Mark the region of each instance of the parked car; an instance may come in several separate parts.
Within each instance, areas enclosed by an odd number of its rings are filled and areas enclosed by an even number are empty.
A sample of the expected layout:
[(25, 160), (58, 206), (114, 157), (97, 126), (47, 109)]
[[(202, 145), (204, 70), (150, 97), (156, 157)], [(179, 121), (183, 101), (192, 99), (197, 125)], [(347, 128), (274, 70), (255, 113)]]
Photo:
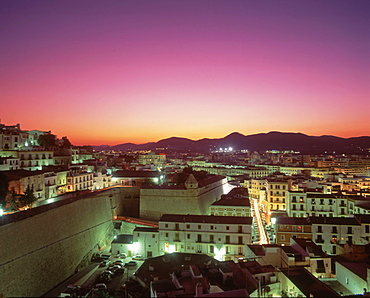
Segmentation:
[(127, 254), (125, 253), (121, 253), (116, 256), (119, 258), (126, 258), (127, 256)]
[(122, 265), (124, 264), (124, 261), (122, 260), (116, 260), (116, 262), (115, 260), (113, 264)]
[(138, 254), (136, 255), (131, 259), (138, 260), (143, 260), (143, 259), (142, 255)]
[(115, 274), (113, 272), (109, 270), (106, 270), (102, 272), (102, 275), (109, 275), (113, 276)]
[(105, 283), (99, 283), (95, 285), (94, 288), (94, 289), (101, 290), (107, 290), (107, 287)]
[(109, 260), (105, 260), (101, 262), (99, 266), (100, 267), (104, 267), (108, 266), (111, 262)]
[(123, 264), (122, 266), (120, 265), (112, 265), (114, 266), (110, 266), (109, 269), (110, 271), (114, 272), (114, 271), (123, 267)]
[(123, 275), (125, 270), (124, 268), (119, 268), (115, 270), (114, 269), (114, 274), (117, 275)]
[(136, 267), (137, 266), (137, 262), (135, 261), (130, 261), (124, 264), (126, 265), (123, 266), (128, 267)]

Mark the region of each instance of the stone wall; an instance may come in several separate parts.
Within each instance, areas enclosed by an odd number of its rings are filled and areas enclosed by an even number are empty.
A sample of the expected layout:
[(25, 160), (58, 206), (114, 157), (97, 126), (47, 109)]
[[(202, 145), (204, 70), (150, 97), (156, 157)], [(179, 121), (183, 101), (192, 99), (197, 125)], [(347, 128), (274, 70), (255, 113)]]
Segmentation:
[(79, 270), (89, 263), (93, 253), (97, 252), (99, 248), (109, 247), (113, 236), (112, 209), (112, 203), (106, 192), (95, 195), (91, 194), (87, 196), (72, 198), (3, 217), (0, 221), (0, 297), (10, 297), (14, 296), (23, 297), (37, 297), (44, 294)]
[(142, 188), (140, 191), (140, 218), (149, 220), (158, 221), (163, 214), (184, 214), (207, 215), (208, 211), (210, 205), (221, 198), (221, 196), (229, 191), (226, 179), (222, 179), (205, 186), (193, 189), (184, 189), (168, 188), (164, 187), (160, 188)]

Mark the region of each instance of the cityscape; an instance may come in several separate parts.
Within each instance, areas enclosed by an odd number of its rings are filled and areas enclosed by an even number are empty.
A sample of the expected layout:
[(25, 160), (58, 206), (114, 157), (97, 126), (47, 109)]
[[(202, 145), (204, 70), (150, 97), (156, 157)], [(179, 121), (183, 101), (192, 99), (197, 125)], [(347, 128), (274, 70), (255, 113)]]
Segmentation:
[(363, 0), (290, 1), (196, 0), (182, 1), (160, 0), (151, 1), (131, 0), (95, 2), (82, 0), (50, 1), (36, 0), (18, 1), (4, 0), (0, 5), (0, 35), (4, 44), (0, 48), (0, 243), (0, 297), (322, 297), (370, 297), (370, 71), (370, 2)]

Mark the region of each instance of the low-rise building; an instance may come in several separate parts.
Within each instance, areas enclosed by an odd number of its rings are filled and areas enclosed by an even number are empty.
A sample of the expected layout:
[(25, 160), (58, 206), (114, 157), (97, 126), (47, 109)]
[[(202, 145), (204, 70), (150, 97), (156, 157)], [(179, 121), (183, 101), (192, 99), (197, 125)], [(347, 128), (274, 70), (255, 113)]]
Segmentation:
[(246, 188), (241, 188), (234, 188), (226, 195), (222, 195), (220, 200), (213, 203), (209, 208), (209, 214), (217, 216), (247, 216), (247, 217), (251, 216), (251, 209), (248, 191)]
[(252, 222), (253, 218), (249, 217), (221, 216), (202, 215), (166, 214), (161, 216), (159, 223), (159, 253), (181, 252), (198, 253), (205, 253), (220, 260), (237, 260), (245, 257), (245, 245), (251, 244)]
[(156, 257), (156, 256), (160, 255), (159, 250), (159, 232), (158, 228), (154, 227), (136, 227), (133, 233), (133, 239), (134, 243), (137, 243), (137, 247), (138, 249), (137, 253), (145, 257), (146, 258)]
[(279, 276), (281, 283), (282, 294), (286, 295), (288, 297), (300, 297), (298, 296), (307, 297), (338, 297), (342, 296), (333, 290), (328, 286), (319, 280), (314, 276), (307, 270), (302, 267), (300, 268), (295, 268), (281, 269), (281, 273)]
[(338, 261), (335, 263), (336, 271), (336, 278), (341, 284), (355, 295), (362, 295), (370, 289), (370, 268), (368, 263), (353, 262), (345, 261)]

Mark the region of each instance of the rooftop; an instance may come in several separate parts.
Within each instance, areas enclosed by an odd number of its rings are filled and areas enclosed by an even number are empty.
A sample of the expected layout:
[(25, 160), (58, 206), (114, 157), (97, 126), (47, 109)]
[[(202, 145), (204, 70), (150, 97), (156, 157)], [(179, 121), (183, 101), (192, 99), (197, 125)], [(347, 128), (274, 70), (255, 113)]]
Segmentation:
[(361, 225), (359, 221), (356, 218), (352, 217), (309, 217), (308, 220), (313, 224), (321, 224), (340, 225)]
[(237, 206), (246, 207), (250, 207), (250, 202), (248, 198), (242, 198), (230, 197), (223, 195), (220, 200), (217, 201), (210, 205), (213, 206)]
[(120, 170), (113, 173), (112, 178), (152, 178), (160, 176), (160, 172), (156, 171), (138, 171), (124, 170)]
[(357, 275), (361, 278), (366, 281), (367, 279), (367, 269), (370, 268), (370, 265), (366, 263), (356, 262), (340, 261), (338, 261), (336, 262), (340, 264)]
[(160, 219), (160, 221), (165, 222), (183, 222), (204, 223), (227, 224), (252, 224), (253, 217), (249, 217), (226, 216), (201, 215), (197, 215), (171, 214), (163, 214)]
[(316, 278), (309, 272), (304, 268), (290, 268), (288, 269), (281, 269), (281, 271), (286, 277), (290, 279), (295, 286), (307, 297), (340, 297), (340, 295), (323, 283)]

